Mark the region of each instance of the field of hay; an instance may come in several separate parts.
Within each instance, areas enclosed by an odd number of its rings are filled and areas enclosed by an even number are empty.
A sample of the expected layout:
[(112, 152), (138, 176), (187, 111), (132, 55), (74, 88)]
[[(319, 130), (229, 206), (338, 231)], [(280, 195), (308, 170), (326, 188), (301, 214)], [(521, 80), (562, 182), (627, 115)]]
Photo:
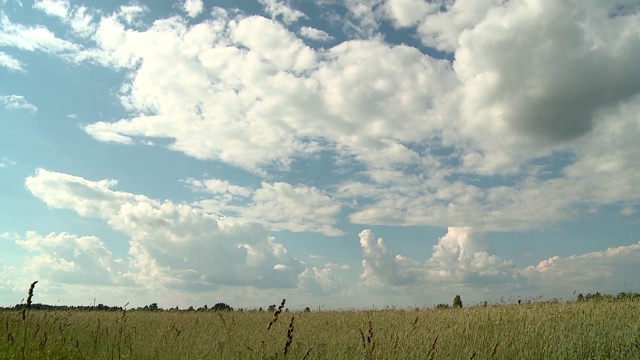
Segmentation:
[(340, 359), (640, 359), (640, 301), (623, 301), (595, 301), (492, 306), (455, 309), (388, 310), (370, 311), (281, 312), (269, 330), (267, 325), (274, 320), (274, 314), (267, 312), (176, 312), (118, 311), (114, 312), (48, 311), (27, 311), (24, 319), (20, 311), (0, 311), (0, 359)]

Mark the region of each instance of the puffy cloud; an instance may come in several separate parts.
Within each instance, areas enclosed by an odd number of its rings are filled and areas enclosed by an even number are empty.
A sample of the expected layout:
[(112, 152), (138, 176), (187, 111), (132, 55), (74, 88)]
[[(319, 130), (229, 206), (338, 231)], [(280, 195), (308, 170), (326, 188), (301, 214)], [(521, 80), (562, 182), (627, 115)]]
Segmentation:
[(428, 16), (421, 19), (417, 31), (420, 36), (423, 43), (443, 51), (454, 52), (459, 46), (459, 39), (461, 34), (468, 30), (472, 29), (487, 16), (487, 13), (493, 8), (499, 6), (506, 2), (503, 0), (456, 0), (452, 1), (437, 1), (431, 4), (435, 5), (428, 9), (420, 8), (423, 14), (428, 11)]
[[(294, 36), (291, 32), (281, 25), (263, 17), (253, 16), (241, 20), (237, 22), (231, 22), (230, 27), (232, 39), (239, 44), (245, 46), (272, 64), (279, 70), (292, 70), (298, 72), (309, 70), (315, 66), (315, 54), (312, 49), (307, 46), (301, 41)], [(261, 38), (256, 37), (257, 33), (262, 34)]]
[(23, 109), (34, 113), (37, 111), (37, 107), (26, 100), (24, 96), (18, 95), (0, 95), (0, 103), (4, 104), (7, 109), (13, 109), (18, 110)]
[(299, 276), (299, 288), (312, 294), (322, 294), (324, 295), (340, 291), (344, 289), (345, 282), (338, 273), (339, 272), (346, 269), (338, 267), (333, 264), (327, 264), (323, 267), (307, 267)]
[(278, 182), (273, 184), (263, 183), (261, 188), (256, 190), (253, 195), (253, 203), (246, 207), (241, 213), (243, 218), (251, 219), (261, 222), (275, 230), (287, 229), (296, 232), (302, 232), (309, 231), (318, 232), (331, 236), (343, 235), (342, 231), (334, 227), (341, 208), (340, 204), (326, 194), (316, 188), (302, 185), (295, 187), (286, 183)]
[(438, 244), (434, 246), (434, 253), (427, 263), (429, 280), (435, 281), (472, 284), (476, 283), (481, 286), (485, 284), (510, 282), (518, 279), (518, 274), (512, 262), (503, 260), (496, 256), (491, 254), (491, 250), (485, 242), (468, 227), (449, 228), (447, 234), (440, 239)]
[(188, 178), (185, 182), (194, 190), (202, 190), (213, 194), (214, 198), (198, 201), (193, 205), (201, 208), (205, 211), (223, 216), (228, 220), (239, 219), (263, 224), (272, 230), (287, 230), (295, 232), (316, 232), (331, 236), (338, 236), (344, 233), (335, 227), (341, 207), (340, 203), (324, 192), (314, 187), (304, 185), (294, 186), (288, 183), (278, 182), (271, 184), (263, 182), (259, 189), (252, 189), (231, 184), (227, 181), (215, 179), (208, 179), (200, 181)]
[(75, 35), (85, 38), (88, 37), (95, 32), (95, 25), (93, 21), (94, 14), (85, 6), (71, 5), (68, 0), (39, 0), (34, 3), (33, 7), (51, 16), (57, 17), (65, 24), (70, 26)]
[(363, 230), (359, 235), (364, 257), (362, 262), (363, 272), (361, 276), (362, 281), (368, 286), (380, 286), (389, 285), (398, 286), (412, 284), (418, 282), (421, 272), (424, 272), (424, 268), (420, 268), (420, 264), (408, 258), (398, 255), (394, 256), (388, 253), (382, 238), (375, 240), (374, 234), (369, 230)]
[[(385, 4), (387, 12), (387, 16), (394, 21), (394, 24), (399, 27), (408, 27), (417, 25), (418, 23), (425, 22), (427, 15), (436, 11), (441, 6), (436, 2), (429, 2), (422, 0), (387, 0)], [(433, 16), (429, 18), (433, 21)]]
[[(361, 161), (403, 163), (416, 157), (403, 143), (421, 140), (446, 123), (438, 108), (450, 102), (439, 98), (457, 84), (449, 63), (430, 58), (409, 46), (390, 46), (378, 40), (346, 42), (327, 51), (311, 49), (280, 24), (261, 17), (228, 19), (227, 13), (220, 13), (212, 20), (190, 27), (177, 17), (155, 22), (146, 32), (127, 29), (114, 17), (102, 19), (95, 38), (102, 50), (101, 61), (114, 67), (131, 69), (131, 83), (125, 84), (121, 98), (124, 106), (137, 116), (112, 123), (99, 122), (86, 126), (85, 130), (99, 140), (129, 143), (136, 137), (162, 137), (175, 139), (170, 148), (200, 159), (215, 159), (259, 173), (266, 167), (287, 168), (292, 162), (328, 147), (347, 154), (356, 154)], [(216, 134), (215, 142), (208, 134)]]
[(381, 238), (376, 240), (371, 230), (365, 230), (360, 233), (360, 243), (364, 254), (362, 280), (366, 286), (382, 286), (387, 285), (398, 286), (407, 285), (418, 286), (441, 285), (445, 284), (453, 286), (460, 285), (478, 288), (495, 285), (516, 285), (520, 277), (518, 271), (512, 263), (501, 259), (490, 253), (490, 249), (477, 235), (473, 237), (470, 227), (449, 228), (447, 234), (440, 239), (431, 257), (425, 262), (421, 263), (402, 255), (393, 255), (388, 252)]
[(204, 4), (203, 4), (202, 0), (185, 0), (185, 1), (183, 5), (183, 10), (192, 18), (194, 18), (201, 14), (204, 9)]
[(300, 30), (300, 35), (306, 38), (317, 41), (324, 41), (322, 42), (330, 41), (334, 39), (334, 37), (330, 35), (326, 32), (322, 30), (311, 27), (305, 26), (303, 26)]
[(484, 20), (461, 36), (454, 67), (457, 75), (464, 84), (462, 90), (462, 132), (479, 143), (486, 156), (464, 159), (479, 172), (500, 171), (500, 166), (507, 166), (524, 159), (547, 155), (592, 131), (600, 111), (628, 100), (640, 91), (640, 78), (635, 65), (640, 59), (640, 42), (634, 15), (609, 17), (610, 3), (596, 1), (563, 3), (540, 1), (512, 1), (490, 11)]
[(247, 197), (252, 193), (250, 188), (234, 185), (225, 180), (221, 180), (212, 178), (201, 180), (197, 180), (190, 178), (183, 181), (187, 184), (194, 190), (199, 191), (204, 191), (208, 192), (212, 194), (225, 194), (227, 193), (233, 196)]
[(492, 254), (489, 246), (482, 238), (482, 234), (474, 233), (469, 227), (449, 228), (447, 234), (439, 239), (430, 258), (425, 262), (419, 262), (401, 255), (392, 255), (386, 248), (382, 239), (376, 241), (371, 231), (366, 230), (360, 233), (360, 241), (364, 254), (362, 280), (365, 287), (382, 288), (388, 286), (401, 287), (417, 294), (437, 286), (442, 290), (455, 288), (457, 292), (463, 292), (476, 301), (483, 300), (482, 296), (492, 297), (491, 290), (524, 296), (536, 296), (543, 290), (547, 296), (566, 296), (567, 289), (585, 293), (590, 292), (616, 293), (634, 282), (635, 276), (640, 270), (640, 243), (579, 255), (564, 257), (554, 256), (536, 265), (518, 269), (511, 261), (506, 261)]
[(40, 10), (51, 16), (55, 16), (63, 19), (67, 18), (70, 11), (70, 6), (69, 1), (65, 0), (39, 0), (33, 3), (33, 8)]
[(3, 67), (13, 71), (18, 71), (22, 72), (25, 71), (21, 62), (7, 53), (0, 51), (0, 67)]
[(45, 236), (40, 235), (30, 230), (22, 237), (16, 239), (15, 243), (28, 251), (37, 254), (27, 258), (23, 271), (38, 279), (43, 279), (66, 284), (86, 284), (101, 285), (114, 284), (117, 280), (117, 272), (118, 264), (106, 248), (104, 243), (96, 237), (92, 236), (79, 237), (68, 233), (51, 233)]
[(545, 291), (554, 292), (570, 289), (580, 292), (616, 293), (637, 281), (636, 274), (640, 273), (640, 243), (631, 245), (611, 248), (604, 251), (594, 252), (581, 255), (575, 255), (563, 258), (556, 256), (543, 261), (535, 266), (529, 266), (521, 271), (532, 284)]
[(362, 39), (370, 39), (379, 36), (378, 30), (380, 25), (378, 21), (381, 16), (379, 10), (375, 10), (383, 3), (383, 0), (348, 0), (340, 2), (346, 9), (346, 15), (340, 16), (338, 20), (343, 26), (349, 36)]
[(265, 12), (270, 15), (274, 18), (281, 17), (285, 24), (291, 24), (297, 22), (301, 18), (306, 18), (307, 16), (302, 12), (298, 10), (292, 8), (283, 1), (277, 0), (258, 0), (265, 8)]
[[(53, 208), (70, 209), (83, 216), (102, 218), (114, 229), (127, 235), (130, 239), (130, 270), (121, 274), (122, 278), (141, 284), (197, 290), (210, 289), (220, 285), (243, 285), (264, 288), (288, 288), (295, 287), (304, 268), (303, 264), (291, 256), (285, 248), (271, 237), (263, 226), (237, 221), (227, 222), (185, 204), (176, 204), (166, 201), (161, 203), (143, 196), (112, 190), (117, 182), (111, 180), (91, 181), (75, 176), (40, 169), (36, 174), (27, 179), (26, 186), (32, 193)], [(67, 258), (63, 261), (47, 262), (48, 266), (64, 271), (72, 266)]]

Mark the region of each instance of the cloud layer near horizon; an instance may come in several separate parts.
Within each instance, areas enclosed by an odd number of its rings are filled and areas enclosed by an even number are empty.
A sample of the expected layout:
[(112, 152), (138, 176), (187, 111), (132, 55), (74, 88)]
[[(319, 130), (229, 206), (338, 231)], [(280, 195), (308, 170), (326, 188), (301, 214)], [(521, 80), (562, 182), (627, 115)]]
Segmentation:
[[(327, 263), (323, 266), (309, 266), (294, 257), (269, 232), (263, 225), (215, 217), (194, 206), (155, 201), (144, 196), (113, 190), (117, 184), (114, 180), (91, 181), (75, 176), (41, 169), (27, 180), (27, 189), (53, 209), (71, 209), (83, 217), (102, 219), (113, 229), (126, 235), (129, 240), (127, 257), (116, 258), (102, 240), (93, 236), (81, 236), (65, 233), (41, 235), (31, 231), (24, 235), (6, 234), (2, 236), (33, 254), (22, 268), (12, 271), (65, 285), (139, 286), (189, 292), (215, 291), (219, 287), (246, 287), (260, 289), (290, 289), (304, 295), (337, 293), (348, 294), (355, 289), (347, 284), (349, 266)], [(377, 240), (371, 230), (363, 230), (359, 236), (363, 255), (362, 268), (357, 286), (359, 293), (376, 293), (384, 289), (390, 297), (399, 294), (425, 297), (434, 286), (465, 294), (467, 298), (480, 300), (477, 295), (492, 291), (504, 292), (517, 290), (521, 296), (531, 295), (538, 291), (562, 291), (568, 286), (591, 291), (590, 284), (602, 284), (598, 290), (616, 289), (631, 281), (639, 269), (640, 243), (566, 258), (554, 257), (520, 270), (510, 261), (497, 257), (485, 241), (469, 227), (452, 227), (438, 240), (429, 259), (421, 260), (389, 252), (381, 238)], [(11, 283), (17, 283), (22, 276), (17, 276)]]

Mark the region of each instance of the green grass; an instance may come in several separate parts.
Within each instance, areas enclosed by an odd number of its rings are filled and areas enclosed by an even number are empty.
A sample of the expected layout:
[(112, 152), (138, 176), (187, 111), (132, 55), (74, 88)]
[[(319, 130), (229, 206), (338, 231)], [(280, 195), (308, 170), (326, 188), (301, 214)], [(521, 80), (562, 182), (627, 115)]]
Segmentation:
[[(479, 307), (459, 309), (310, 312), (284, 312), (268, 331), (267, 327), (274, 314), (265, 312), (96, 312), (29, 311), (25, 321), (18, 311), (0, 311), (0, 359), (23, 359), (31, 359), (472, 359), (640, 359), (640, 301), (598, 301)], [(292, 315), (295, 316), (291, 345), (286, 356), (284, 351)]]

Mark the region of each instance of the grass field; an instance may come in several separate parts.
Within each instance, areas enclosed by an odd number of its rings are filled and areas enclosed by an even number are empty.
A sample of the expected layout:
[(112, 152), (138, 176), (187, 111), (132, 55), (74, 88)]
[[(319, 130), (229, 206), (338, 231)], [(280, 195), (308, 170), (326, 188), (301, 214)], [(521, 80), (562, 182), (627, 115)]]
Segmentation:
[(24, 319), (19, 311), (0, 311), (0, 358), (8, 359), (404, 359), (640, 359), (640, 301), (603, 301), (544, 303), (521, 305), (507, 305), (452, 309), (310, 312), (282, 312), (271, 328), (266, 328), (275, 316), (271, 312), (148, 312), (144, 311), (92, 312), (70, 311), (27, 311)]

